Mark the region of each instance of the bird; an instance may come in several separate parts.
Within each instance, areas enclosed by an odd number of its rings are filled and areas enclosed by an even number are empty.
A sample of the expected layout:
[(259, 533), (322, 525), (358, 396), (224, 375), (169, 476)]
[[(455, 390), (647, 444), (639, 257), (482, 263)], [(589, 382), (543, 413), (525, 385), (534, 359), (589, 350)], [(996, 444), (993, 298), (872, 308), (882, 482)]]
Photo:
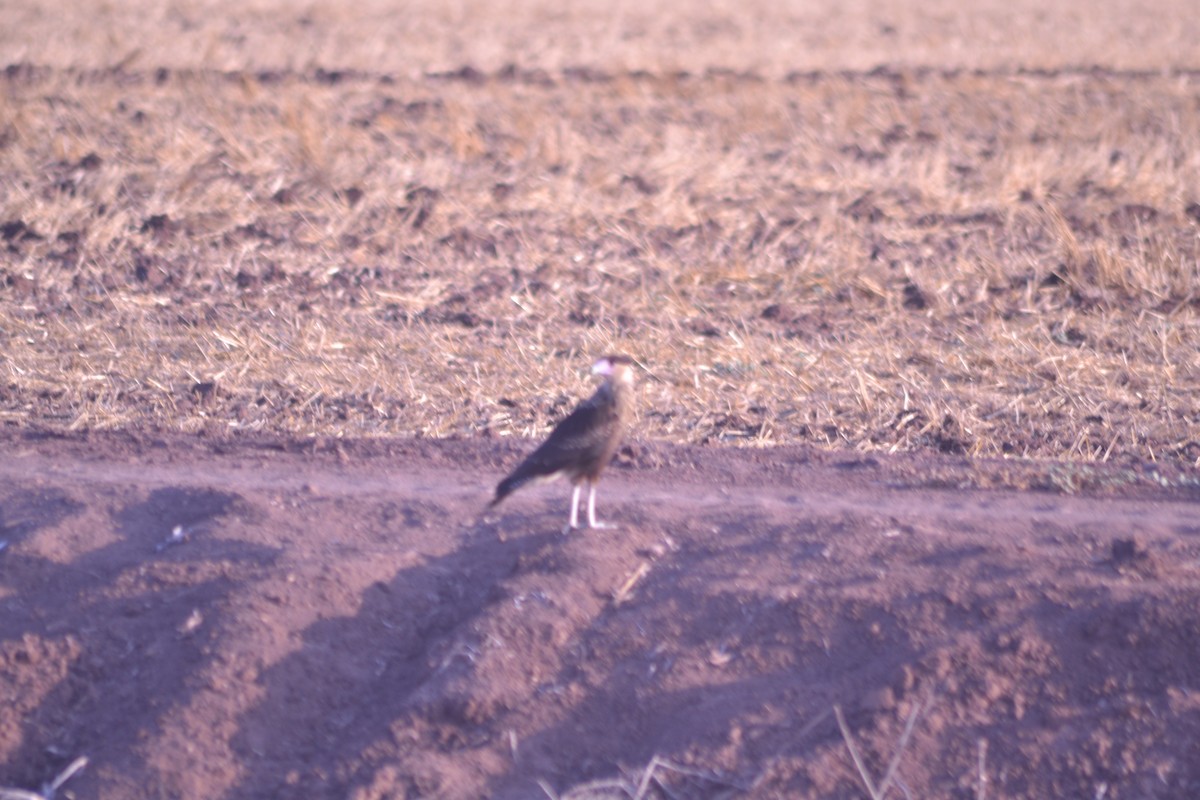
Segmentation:
[(526, 485), (566, 477), (574, 484), (569, 522), (563, 533), (579, 529), (579, 506), (583, 485), (588, 485), (587, 524), (592, 529), (616, 527), (597, 521), (595, 513), (596, 485), (600, 475), (616, 452), (633, 411), (634, 360), (627, 355), (615, 354), (601, 357), (592, 366), (592, 374), (604, 376), (604, 380), (591, 397), (583, 401), (556, 425), (548, 437), (498, 484), (488, 509), (492, 509), (513, 492)]

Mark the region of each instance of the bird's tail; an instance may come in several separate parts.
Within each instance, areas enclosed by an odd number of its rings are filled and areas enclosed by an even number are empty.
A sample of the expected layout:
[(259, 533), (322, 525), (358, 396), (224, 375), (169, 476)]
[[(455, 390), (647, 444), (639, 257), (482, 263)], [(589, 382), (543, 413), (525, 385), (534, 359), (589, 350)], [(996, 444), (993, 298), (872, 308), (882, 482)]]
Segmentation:
[(497, 485), (494, 496), (487, 508), (493, 508), (518, 489), (533, 481), (537, 480), (538, 476), (525, 469), (519, 468), (503, 480)]
[(505, 498), (519, 487), (525, 481), (521, 480), (515, 480), (516, 476), (510, 476), (499, 483), (496, 488), (494, 496), (487, 507), (489, 510), (500, 504)]

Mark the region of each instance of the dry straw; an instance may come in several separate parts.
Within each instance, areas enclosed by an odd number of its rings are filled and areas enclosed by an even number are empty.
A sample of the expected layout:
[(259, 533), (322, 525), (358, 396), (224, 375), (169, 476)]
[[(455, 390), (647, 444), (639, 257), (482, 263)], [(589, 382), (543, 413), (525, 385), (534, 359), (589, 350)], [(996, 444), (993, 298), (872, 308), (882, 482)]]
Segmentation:
[(757, 446), (796, 442), (839, 448), (1067, 459), (1200, 461), (1197, 258), (1200, 247), (1200, 127), (1191, 72), (1024, 71), (1000, 64), (981, 70), (904, 69), (791, 72), (745, 60), (765, 32), (719, 33), (719, 27), (689, 33), (741, 44), (742, 70), (646, 69), (571, 67), (546, 50), (524, 65), (490, 67), (487, 58), (420, 72), (331, 72), (331, 68), (177, 69), (153, 48), (114, 70), (67, 69), (55, 64), (15, 66), (2, 78), (0, 194), (0, 335), (4, 336), (0, 417), (10, 423), (59, 429), (122, 428), (340, 436), (528, 436), (541, 434), (586, 388), (582, 372), (596, 353), (627, 350), (645, 366), (638, 434), (653, 439)]

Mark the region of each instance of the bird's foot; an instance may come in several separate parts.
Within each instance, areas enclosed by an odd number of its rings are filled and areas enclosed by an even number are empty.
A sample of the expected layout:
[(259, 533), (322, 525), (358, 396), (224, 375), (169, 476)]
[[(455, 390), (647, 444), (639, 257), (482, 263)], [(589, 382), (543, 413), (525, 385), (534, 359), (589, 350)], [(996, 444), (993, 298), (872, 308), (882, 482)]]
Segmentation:
[(615, 530), (619, 529), (618, 524), (600, 521), (594, 521), (589, 524), (589, 528), (599, 530)]
[(568, 524), (563, 527), (562, 531), (562, 535), (566, 536), (575, 531), (578, 531), (580, 528), (576, 525)]

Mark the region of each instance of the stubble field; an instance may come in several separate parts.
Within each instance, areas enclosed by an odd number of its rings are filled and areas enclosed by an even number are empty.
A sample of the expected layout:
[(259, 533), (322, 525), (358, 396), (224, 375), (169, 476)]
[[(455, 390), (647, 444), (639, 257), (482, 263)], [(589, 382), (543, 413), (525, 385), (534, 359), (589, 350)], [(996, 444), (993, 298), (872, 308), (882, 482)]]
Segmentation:
[[(34, 786), (89, 749), (94, 763), (70, 782), (83, 796), (120, 797), (139, 779), (151, 796), (532, 796), (670, 760), (673, 777), (627, 789), (775, 796), (870, 796), (846, 743), (852, 728), (873, 745), (867, 771), (880, 775), (911, 717), (904, 785), (925, 796), (1177, 796), (1198, 781), (1187, 737), (1163, 745), (1166, 730), (1193, 729), (1195, 510), (1200, 438), (1200, 31), (1187, 3), (1041, 10), (1032, 3), (776, 5), (438, 4), (423, 8), (193, 4), (16, 4), (0, 34), (0, 416), (10, 457), (0, 533), (2, 690), (11, 701), (0, 747), (0, 785)], [(633, 530), (556, 543), (561, 491), (550, 490), (498, 519), (474, 518), (491, 482), (588, 388), (580, 376), (594, 354), (627, 351), (641, 364), (636, 429), (602, 498)], [(150, 687), (149, 705), (120, 729), (93, 686), (137, 705), (129, 665), (158, 660), (183, 673)], [(326, 610), (287, 587), (324, 569), (339, 573)], [(178, 523), (219, 534), (160, 551), (153, 546)], [(194, 652), (188, 614), (212, 604), (207, 644)], [(334, 748), (280, 729), (357, 732)], [(79, 614), (119, 617), (115, 640)], [(255, 644), (253, 617), (271, 644), (251, 669)], [(160, 471), (163, 446), (193, 460)], [(504, 660), (516, 647), (530, 653), (524, 672)], [(1133, 640), (1150, 656), (1123, 672)], [(712, 498), (732, 486), (741, 499), (728, 508)], [(275, 477), (247, 480), (261, 458)], [(325, 647), (363, 656), (327, 661)], [(859, 709), (837, 726), (831, 708)], [(317, 697), (303, 713), (286, 698)]]

